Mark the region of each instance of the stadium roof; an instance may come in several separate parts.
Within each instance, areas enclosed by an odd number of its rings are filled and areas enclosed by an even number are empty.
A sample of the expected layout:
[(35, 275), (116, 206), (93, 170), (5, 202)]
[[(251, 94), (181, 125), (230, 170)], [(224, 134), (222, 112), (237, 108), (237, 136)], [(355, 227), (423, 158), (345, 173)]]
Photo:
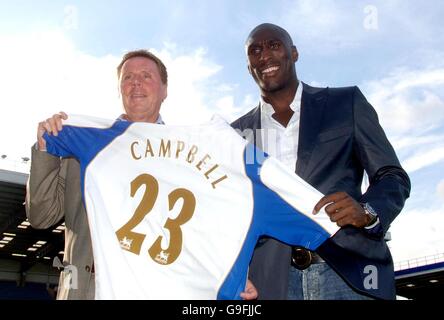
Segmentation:
[(22, 264), (22, 271), (24, 272), (38, 262), (50, 264), (55, 256), (61, 255), (64, 245), (64, 225), (62, 220), (55, 226), (46, 230), (37, 230), (32, 228), (26, 218), (26, 214), (24, 205), (26, 189), (27, 174), (8, 170), (0, 169), (0, 259), (19, 260)]
[(408, 299), (421, 300), (434, 300), (443, 295), (444, 291), (444, 253), (443, 253), (432, 256), (428, 256), (416, 259), (412, 259), (398, 265), (400, 269), (395, 272), (396, 286), (397, 294)]

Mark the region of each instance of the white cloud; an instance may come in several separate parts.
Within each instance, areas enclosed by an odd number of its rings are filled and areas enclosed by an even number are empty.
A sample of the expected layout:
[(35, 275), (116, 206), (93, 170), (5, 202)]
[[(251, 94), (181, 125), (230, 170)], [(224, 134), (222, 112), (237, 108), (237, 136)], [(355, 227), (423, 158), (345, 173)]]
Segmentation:
[(244, 97), (240, 104), (236, 103), (234, 95), (237, 86), (232, 84), (223, 83), (217, 80), (217, 74), (222, 70), (222, 66), (214, 62), (207, 57), (207, 51), (203, 48), (198, 48), (196, 51), (186, 55), (183, 54), (176, 56), (176, 46), (171, 44), (166, 44), (163, 50), (156, 52), (166, 65), (168, 69), (169, 76), (168, 97), (162, 107), (161, 113), (166, 122), (170, 124), (197, 124), (209, 121), (212, 115), (217, 113), (224, 117), (227, 121), (232, 121), (245, 112), (254, 105), (253, 98), (248, 95)]
[[(288, 30), (293, 30), (295, 34), (293, 38), (297, 46), (305, 47), (309, 51), (315, 43), (318, 53), (324, 51), (325, 55), (334, 51), (342, 50), (345, 47), (355, 46), (359, 33), (363, 33), (364, 29), (362, 23), (365, 16), (363, 11), (354, 11), (353, 13), (343, 10), (335, 1), (329, 0), (302, 0), (298, 1), (290, 1), (280, 20), (279, 24)], [(347, 30), (345, 35), (343, 30)], [(366, 6), (362, 6), (362, 10)]]
[(441, 11), (441, 3), (431, 1), (422, 3), (414, 1), (394, 0), (390, 1), (378, 1), (381, 14), (383, 14), (384, 20), (387, 20), (384, 31), (395, 33), (401, 37), (405, 38), (412, 42), (419, 41), (424, 44), (431, 42), (442, 43), (443, 35), (443, 25), (439, 23), (442, 18)]
[(431, 68), (416, 70), (410, 70), (403, 68), (394, 71), (384, 78), (367, 82), (362, 86), (370, 103), (374, 106), (378, 113), (381, 124), (395, 148), (402, 156), (401, 161), (406, 170), (410, 173), (435, 164), (444, 160), (444, 151), (443, 136), (439, 129), (444, 125), (444, 100), (442, 94), (444, 87), (444, 68)]
[(423, 131), (431, 126), (436, 126), (441, 125), (444, 119), (444, 99), (438, 94), (444, 90), (444, 68), (439, 68), (434, 70), (430, 69), (424, 70), (397, 70), (385, 78), (372, 81), (364, 84), (367, 94), (368, 99), (376, 109), (380, 117), (381, 123), (386, 130), (391, 134), (396, 135), (403, 135), (410, 132), (413, 134), (418, 131)]
[[(0, 51), (0, 67), (3, 75), (0, 79), (2, 114), (4, 120), (0, 130), (1, 139), (0, 154), (8, 154), (10, 158), (29, 155), (29, 148), (34, 143), (37, 123), (59, 111), (109, 118), (115, 118), (123, 112), (118, 93), (116, 67), (120, 60), (120, 56), (109, 56), (96, 57), (80, 51), (74, 45), (61, 31), (48, 31), (29, 34), (17, 34), (13, 36), (0, 36), (1, 47), (9, 49)], [(215, 76), (223, 68), (207, 57), (205, 49), (199, 48), (187, 54), (176, 54), (175, 44), (167, 44), (160, 50), (153, 50), (166, 64), (169, 75), (168, 97), (160, 110), (165, 122), (172, 124), (194, 124), (208, 121), (215, 112), (227, 116), (227, 120), (234, 120), (232, 116), (239, 115), (247, 106), (251, 107), (251, 99), (246, 97), (239, 108), (236, 104), (232, 91), (235, 86), (218, 82)]]
[[(444, 200), (444, 179), (442, 180), (438, 183), (438, 184), (436, 188), (436, 192), (439, 197)], [(444, 212), (443, 213), (444, 215)]]
[(433, 144), (441, 143), (444, 139), (444, 134), (425, 134), (420, 132), (416, 132), (419, 136), (414, 135), (410, 136), (399, 136), (396, 140), (396, 146), (394, 142), (394, 144), (396, 149), (413, 148), (417, 148), (421, 146), (427, 146)]
[(442, 175), (441, 165), (444, 161), (444, 136), (442, 132), (444, 121), (444, 101), (442, 93), (444, 88), (444, 68), (436, 67), (429, 67), (421, 69), (397, 69), (380, 79), (364, 83), (362, 87), (368, 100), (377, 110), (381, 124), (398, 153), (403, 166), (410, 176), (412, 184), (412, 197), (408, 202), (405, 209), (393, 223), (391, 229), (393, 240), (389, 243), (395, 262), (442, 253), (444, 246), (444, 205), (435, 194), (444, 193), (444, 183), (440, 183), (435, 191), (434, 185), (427, 186), (423, 189), (417, 190), (418, 177), (417, 172), (428, 167), (435, 175)]
[(221, 115), (225, 119), (230, 122), (235, 120), (244, 114), (255, 106), (258, 102), (258, 98), (251, 95), (246, 95), (240, 105), (236, 105), (234, 99), (233, 95), (227, 95), (220, 98), (216, 101), (215, 106), (215, 112)]
[(38, 122), (61, 110), (72, 113), (82, 113), (110, 117), (119, 112), (115, 71), (115, 66), (118, 61), (116, 57), (94, 57), (78, 51), (69, 40), (59, 31), (44, 31), (27, 34), (17, 34), (9, 36), (0, 35), (0, 43), (5, 50), (0, 50), (0, 69), (3, 75), (0, 79), (2, 114), (3, 121), (0, 131), (2, 137), (1, 148), (1, 153), (7, 153), (12, 157), (29, 155), (29, 149), (35, 140), (36, 128)]
[(406, 171), (410, 173), (423, 168), (444, 161), (444, 146), (442, 143), (441, 145), (432, 147), (432, 150), (422, 150), (422, 148), (418, 151), (412, 156), (403, 161), (403, 165)]
[(195, 124), (209, 121), (212, 115), (211, 108), (206, 102), (211, 98), (211, 79), (215, 75), (223, 68), (207, 58), (205, 49), (199, 48), (190, 54), (175, 56), (175, 51), (174, 47), (170, 43), (166, 49), (156, 52), (163, 61), (167, 67), (169, 76), (168, 97), (162, 107), (161, 112), (162, 116), (167, 124)]
[(444, 244), (444, 205), (432, 211), (428, 208), (417, 209), (401, 213), (392, 225), (391, 229), (392, 241), (389, 242), (394, 261), (396, 262), (438, 254), (443, 252)]
[[(375, 0), (370, 2), (366, 1), (355, 1), (351, 2), (327, 0), (289, 0), (284, 2), (278, 19), (273, 18), (287, 30), (294, 32), (294, 40), (306, 50), (329, 56), (333, 53), (343, 54), (343, 50), (372, 46), (377, 41), (384, 41), (389, 46), (395, 44), (411, 44), (418, 43), (425, 44), (442, 43), (443, 36), (440, 12), (434, 2), (426, 3), (399, 0), (387, 1)], [(379, 48), (373, 48), (376, 52)], [(421, 15), (417, 15), (420, 10)], [(419, 50), (423, 48), (414, 48)]]

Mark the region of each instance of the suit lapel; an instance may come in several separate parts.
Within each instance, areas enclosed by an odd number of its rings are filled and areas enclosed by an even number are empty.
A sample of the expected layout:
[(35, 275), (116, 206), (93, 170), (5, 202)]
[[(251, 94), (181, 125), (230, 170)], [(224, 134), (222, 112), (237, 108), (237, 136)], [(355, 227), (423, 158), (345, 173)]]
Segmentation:
[(309, 86), (304, 83), (303, 91), (301, 101), (301, 110), (300, 121), (299, 138), (296, 167), (296, 173), (303, 178), (306, 178), (304, 174), (305, 174), (313, 149), (315, 145), (320, 128), (324, 112), (323, 113), (327, 100), (327, 94), (328, 88), (314, 88)]

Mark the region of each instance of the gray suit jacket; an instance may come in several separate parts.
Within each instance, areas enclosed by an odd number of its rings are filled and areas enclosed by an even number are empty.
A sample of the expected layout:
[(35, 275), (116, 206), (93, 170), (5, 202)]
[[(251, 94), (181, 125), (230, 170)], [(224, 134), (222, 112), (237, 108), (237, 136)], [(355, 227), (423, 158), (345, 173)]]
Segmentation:
[[(31, 226), (37, 229), (45, 229), (57, 224), (61, 219), (65, 218), (65, 243), (63, 264), (66, 270), (77, 270), (77, 286), (74, 282), (70, 287), (68, 278), (66, 284), (64, 278), (69, 272), (61, 272), (58, 290), (57, 299), (94, 299), (94, 288), (93, 257), (90, 234), (86, 212), (81, 198), (80, 181), (80, 170), (79, 163), (74, 159), (60, 159), (45, 152), (38, 151), (33, 145), (31, 153), (31, 171), (27, 187), (26, 208), (27, 216)], [(67, 267), (70, 265), (75, 267)]]
[[(360, 292), (377, 298), (390, 299), (395, 297), (394, 275), (392, 258), (383, 237), (392, 222), (401, 210), (410, 192), (410, 179), (402, 168), (393, 149), (380, 125), (375, 111), (357, 87), (337, 88), (316, 88), (304, 84), (301, 105), (299, 141), (297, 153), (296, 172), (299, 176), (321, 192), (327, 194), (343, 190), (360, 202), (368, 202), (376, 211), (380, 219), (380, 232), (372, 233), (349, 226), (341, 228), (336, 235), (321, 246), (317, 251), (353, 288)], [(260, 243), (255, 250), (250, 267), (250, 278), (258, 289), (260, 299), (286, 299), (287, 294), (291, 247), (271, 238)], [(261, 136), (253, 132), (261, 127), (260, 107), (256, 107), (248, 113), (232, 123), (233, 128), (246, 132), (246, 138), (259, 147), (262, 145)], [(374, 266), (378, 272), (377, 277), (377, 288), (366, 286), (366, 266)], [(368, 174), (370, 185), (366, 192), (362, 195), (361, 186), (364, 170)]]

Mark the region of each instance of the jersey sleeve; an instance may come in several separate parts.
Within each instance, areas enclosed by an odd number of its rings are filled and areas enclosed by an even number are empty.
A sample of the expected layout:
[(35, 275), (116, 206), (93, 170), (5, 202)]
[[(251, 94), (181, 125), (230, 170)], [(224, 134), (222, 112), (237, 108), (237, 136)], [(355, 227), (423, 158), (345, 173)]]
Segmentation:
[[(314, 251), (327, 239), (336, 233), (339, 227), (329, 219), (323, 208), (317, 215), (313, 215), (312, 211), (315, 205), (323, 196), (322, 194), (288, 169), (275, 158), (265, 155), (261, 164), (247, 164), (247, 174), (253, 182), (253, 186), (255, 213), (258, 229), (261, 234), (275, 238), (290, 245), (299, 245)], [(246, 148), (255, 148), (250, 145)]]
[(45, 133), (43, 137), (45, 139), (46, 143), (47, 152), (53, 155), (63, 157), (68, 157), (73, 156), (79, 159), (78, 155), (80, 148), (78, 148), (79, 143), (79, 139), (76, 139), (76, 136), (79, 136), (79, 132), (75, 131), (79, 129), (64, 125), (62, 129), (57, 136), (52, 135)]
[(45, 132), (44, 137), (46, 142), (47, 152), (53, 155), (63, 157), (75, 157), (82, 163), (88, 163), (97, 153), (117, 135), (121, 133), (128, 126), (125, 122), (78, 115), (69, 115), (67, 120), (63, 120), (63, 127), (56, 137)]

